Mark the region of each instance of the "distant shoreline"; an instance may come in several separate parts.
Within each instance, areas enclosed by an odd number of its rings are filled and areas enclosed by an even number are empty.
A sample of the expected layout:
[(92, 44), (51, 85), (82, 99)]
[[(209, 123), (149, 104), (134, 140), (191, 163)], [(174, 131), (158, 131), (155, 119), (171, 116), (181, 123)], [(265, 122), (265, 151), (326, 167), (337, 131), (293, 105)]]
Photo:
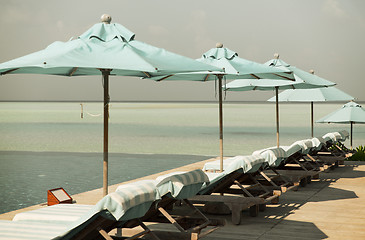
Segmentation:
[[(78, 100), (51, 100), (53, 101), (45, 100), (32, 100), (28, 101), (20, 100), (0, 100), (0, 103), (103, 103), (103, 101), (99, 101), (85, 100), (86, 101)], [(195, 104), (216, 104), (219, 102), (217, 101), (156, 101), (142, 100), (138, 101), (134, 100), (127, 100), (123, 101), (110, 101), (110, 103), (172, 103)], [(275, 104), (275, 102), (259, 101), (225, 101), (222, 103), (227, 104)], [(315, 104), (343, 104), (347, 101), (342, 101), (344, 102), (315, 102)], [(280, 102), (280, 104), (309, 104), (309, 102)], [(360, 104), (365, 104), (365, 101), (355, 101)]]

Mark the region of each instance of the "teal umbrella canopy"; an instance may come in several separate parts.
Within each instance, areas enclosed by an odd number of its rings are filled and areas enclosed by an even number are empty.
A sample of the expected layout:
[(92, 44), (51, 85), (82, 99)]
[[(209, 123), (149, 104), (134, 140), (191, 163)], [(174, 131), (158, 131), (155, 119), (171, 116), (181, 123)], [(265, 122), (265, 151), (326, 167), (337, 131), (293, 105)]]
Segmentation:
[[(202, 55), (203, 56), (196, 61), (211, 65), (224, 71), (225, 79), (237, 79), (241, 78), (250, 79), (277, 79), (294, 81), (294, 77), (291, 71), (274, 68), (238, 57), (238, 53), (231, 50), (218, 43), (216, 48), (211, 49)], [(217, 80), (217, 75), (223, 73), (202, 72), (186, 73), (180, 73), (163, 76), (154, 77), (150, 78), (157, 81), (170, 80), (179, 80), (202, 81)]]
[[(284, 91), (279, 94), (278, 102), (316, 102), (337, 101), (349, 101), (355, 99), (352, 96), (340, 90), (335, 87), (329, 87), (327, 88), (304, 89), (289, 89)], [(276, 101), (275, 97), (271, 97), (268, 101), (272, 102)]]
[(180, 72), (209, 71), (220, 71), (220, 69), (168, 51), (139, 41), (135, 40), (135, 34), (130, 31), (120, 24), (114, 23), (100, 23), (95, 25), (77, 38), (66, 42), (54, 42), (45, 49), (10, 61), (0, 64), (0, 71), (1, 75), (8, 74), (29, 73), (72, 76), (89, 75), (101, 75), (100, 69), (110, 69), (110, 75), (148, 77)]
[(346, 104), (340, 109), (335, 111), (316, 121), (318, 123), (342, 123), (346, 124), (355, 123), (365, 123), (365, 109), (355, 102), (350, 102)]
[(335, 111), (316, 121), (318, 123), (333, 123), (346, 124), (350, 124), (350, 139), (351, 149), (353, 145), (353, 143), (352, 145), (353, 133), (353, 124), (357, 123), (364, 124), (365, 124), (365, 109), (355, 102), (352, 101), (342, 106), (344, 107), (340, 109)]
[(0, 64), (0, 75), (13, 74), (41, 74), (71, 76), (92, 75), (103, 75), (104, 99), (104, 147), (103, 151), (104, 155), (103, 170), (103, 194), (106, 195), (108, 191), (108, 128), (109, 106), (109, 75), (145, 77), (151, 77), (177, 73), (175, 72), (221, 71), (221, 69), (147, 44), (139, 41), (135, 40), (135, 34), (120, 24), (115, 23), (111, 23), (111, 17), (107, 15), (102, 15), (102, 23), (96, 24), (76, 39), (65, 42), (54, 42), (45, 49), (10, 61)]
[[(355, 99), (348, 94), (340, 90), (335, 87), (326, 87), (324, 88), (302, 89), (289, 89), (282, 92), (278, 95), (278, 102), (311, 102), (311, 136), (314, 137), (314, 109), (313, 102), (340, 101), (347, 101)], [(271, 97), (268, 101), (272, 102), (276, 101), (276, 97)]]
[(228, 83), (224, 86), (223, 87), (224, 90), (229, 91), (246, 91), (259, 90), (266, 91), (278, 89), (293, 89), (300, 84), (302, 84), (295, 81), (280, 80), (270, 79), (238, 79)]
[(303, 86), (298, 86), (295, 88), (302, 89), (314, 88), (323, 87), (327, 87), (336, 85), (335, 83), (327, 80), (318, 76), (302, 70), (298, 68), (287, 63), (280, 59), (278, 54), (276, 54), (274, 59), (270, 60), (265, 63), (265, 65), (279, 69), (285, 71), (292, 71), (294, 75), (296, 81), (301, 82)]

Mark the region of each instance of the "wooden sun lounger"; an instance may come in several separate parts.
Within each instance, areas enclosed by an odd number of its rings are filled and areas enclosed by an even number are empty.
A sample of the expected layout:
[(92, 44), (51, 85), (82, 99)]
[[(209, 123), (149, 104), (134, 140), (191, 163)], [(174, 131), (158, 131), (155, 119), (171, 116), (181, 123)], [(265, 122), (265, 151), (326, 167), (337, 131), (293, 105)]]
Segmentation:
[[(207, 235), (225, 225), (225, 221), (218, 219), (210, 219), (208, 218), (186, 198), (194, 196), (205, 182), (208, 182), (208, 178), (204, 172), (200, 170), (195, 170), (188, 172), (182, 172), (172, 173), (161, 176), (156, 179), (156, 187), (162, 198), (154, 203), (143, 217), (136, 221), (125, 224), (124, 227), (133, 228), (139, 225), (139, 221), (166, 224), (171, 224), (183, 235), (195, 240)], [(181, 202), (189, 209), (184, 208), (184, 211), (177, 213), (178, 208), (175, 204)]]
[[(266, 203), (273, 202), (277, 202), (281, 192), (276, 190), (272, 191), (268, 190), (267, 188), (257, 181), (253, 174), (247, 173), (246, 174), (236, 171), (227, 176), (216, 184), (213, 188), (201, 195), (197, 195), (188, 199), (196, 203), (223, 203), (228, 206), (232, 214), (232, 223), (238, 225), (241, 221), (241, 214), (243, 209), (249, 209), (250, 215), (254, 217), (257, 216), (259, 211), (263, 211), (265, 209)], [(214, 213), (211, 210), (210, 213)]]

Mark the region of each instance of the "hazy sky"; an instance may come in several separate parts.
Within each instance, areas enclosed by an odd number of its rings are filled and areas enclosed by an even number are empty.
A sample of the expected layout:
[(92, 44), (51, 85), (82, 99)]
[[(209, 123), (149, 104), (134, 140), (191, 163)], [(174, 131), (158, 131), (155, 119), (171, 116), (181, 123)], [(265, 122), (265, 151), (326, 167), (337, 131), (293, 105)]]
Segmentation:
[[(182, 1), (164, 0), (110, 0), (106, 1), (82, 0), (64, 0), (60, 1), (44, 0), (27, 1), (21, 0), (0, 0), (0, 28), (1, 32), (0, 63), (43, 49), (54, 41), (67, 41), (72, 37), (78, 37), (94, 24), (100, 22), (100, 16), (105, 13), (111, 14), (114, 22), (122, 24), (136, 34), (136, 39), (167, 50), (196, 59), (220, 42), (226, 47), (238, 53), (241, 58), (263, 63), (273, 58), (274, 53), (279, 53), (282, 60), (306, 71), (314, 69), (316, 74), (324, 78), (337, 83), (339, 88), (361, 101), (365, 101), (364, 69), (363, 62), (365, 55), (365, 0), (359, 0), (241, 0), (186, 0)], [(0, 100), (69, 100), (82, 101), (103, 99), (101, 77), (96, 76), (74, 77), (70, 78), (55, 76), (29, 75), (7, 75), (0, 77)], [(112, 101), (135, 100), (170, 100), (174, 101), (185, 100), (201, 100), (206, 101), (215, 100), (214, 82), (157, 82), (128, 77), (111, 77), (110, 94)], [(226, 100), (235, 101), (267, 100), (274, 92), (253, 91), (251, 92), (228, 92)]]

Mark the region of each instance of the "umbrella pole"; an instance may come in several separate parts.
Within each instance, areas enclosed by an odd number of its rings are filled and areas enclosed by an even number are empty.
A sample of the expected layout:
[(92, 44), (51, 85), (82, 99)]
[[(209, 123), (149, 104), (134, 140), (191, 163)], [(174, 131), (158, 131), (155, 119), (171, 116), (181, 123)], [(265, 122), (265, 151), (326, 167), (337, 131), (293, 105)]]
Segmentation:
[(104, 133), (103, 154), (103, 196), (106, 196), (108, 193), (108, 129), (109, 109), (109, 80), (110, 70), (104, 70), (106, 69), (102, 70), (104, 90)]
[(353, 135), (353, 123), (351, 120), (350, 125), (350, 133), (351, 131), (350, 138), (350, 148), (352, 151), (353, 147), (353, 143), (352, 139)]
[(314, 113), (313, 109), (314, 111), (313, 106), (313, 100), (311, 103), (311, 136), (313, 139), (314, 133), (314, 116), (313, 111)]
[(278, 95), (278, 91), (279, 87), (275, 87), (276, 95), (276, 122), (277, 134), (276, 132), (277, 138), (277, 147), (279, 148), (280, 143), (279, 142), (279, 110)]
[(219, 124), (220, 148), (220, 171), (223, 172), (223, 109), (222, 90), (222, 81), (223, 75), (218, 75), (218, 83), (219, 101)]

